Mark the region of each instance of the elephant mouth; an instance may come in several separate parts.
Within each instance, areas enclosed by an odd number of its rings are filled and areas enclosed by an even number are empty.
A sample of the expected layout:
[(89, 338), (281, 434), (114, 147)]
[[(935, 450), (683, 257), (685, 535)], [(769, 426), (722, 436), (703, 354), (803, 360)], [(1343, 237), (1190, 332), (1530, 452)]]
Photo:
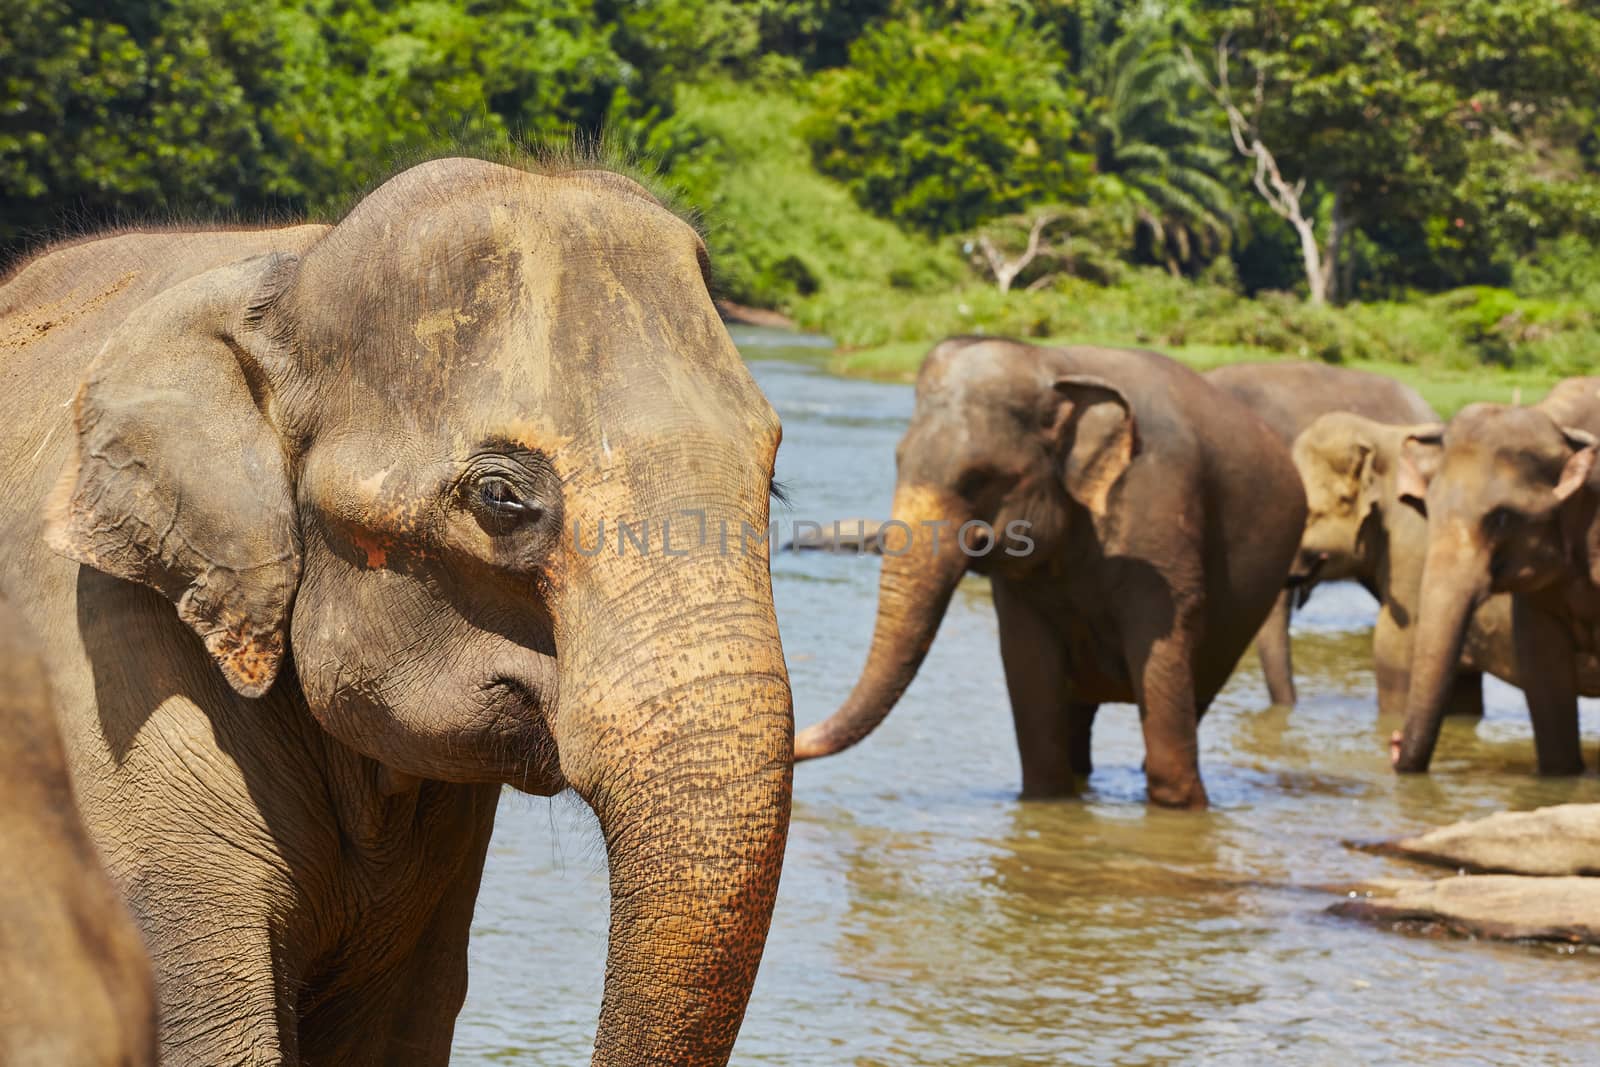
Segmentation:
[(1288, 576), (1285, 584), (1290, 590), (1314, 584), (1318, 579), (1329, 558), (1326, 552), (1307, 555), (1301, 555), (1296, 558), (1295, 566)]
[(522, 680), (505, 675), (495, 675), (479, 686), (478, 699), (487, 718), (495, 724), (494, 731), (502, 735), (514, 758), (510, 762), (520, 769), (509, 775), (509, 784), (520, 791), (547, 796), (560, 792), (568, 786), (559, 768), (559, 758), (545, 712), (546, 702), (541, 699), (536, 688)]

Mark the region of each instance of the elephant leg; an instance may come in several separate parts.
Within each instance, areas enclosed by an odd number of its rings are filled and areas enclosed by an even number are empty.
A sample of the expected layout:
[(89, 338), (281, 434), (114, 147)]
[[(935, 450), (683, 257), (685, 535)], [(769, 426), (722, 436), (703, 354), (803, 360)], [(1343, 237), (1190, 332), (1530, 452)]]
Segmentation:
[(1075, 775), (1086, 777), (1092, 773), (1092, 726), (1098, 710), (1098, 704), (1072, 700), (1066, 706), (1069, 737), (1069, 761), (1071, 769)]
[(1512, 619), (1518, 674), (1523, 681), (1533, 729), (1539, 774), (1552, 776), (1582, 774), (1583, 768), (1577, 708), (1576, 653), (1567, 625), (1521, 596), (1514, 596), (1512, 607)]
[(1080, 731), (1083, 758), (1087, 763), (1092, 713), (1082, 718), (1081, 729), (1068, 698), (1068, 684), (1060, 636), (1009, 582), (993, 581), (993, 595), (999, 626), (1002, 658), (1012, 710), (1022, 769), (1022, 798), (1027, 799), (1076, 795), (1075, 760)]
[[(418, 1067), (447, 1067), (458, 1014), (467, 996), (467, 938), (470, 932), (470, 901), (447, 901), (409, 954), (350, 987), (348, 993), (308, 1018), (302, 1043), (308, 1063), (348, 1064), (352, 1067), (380, 1067), (384, 1064), (414, 1064)], [(478, 878), (463, 878), (474, 890)]]
[(1445, 714), (1453, 716), (1472, 717), (1480, 718), (1484, 715), (1483, 694), (1483, 672), (1463, 668), (1458, 671), (1446, 704)]
[(1260, 628), (1256, 637), (1256, 646), (1272, 705), (1291, 707), (1296, 703), (1297, 695), (1294, 681), (1290, 640), (1290, 621), (1294, 590), (1285, 589), (1280, 592), (1271, 612)]
[[(495, 786), (424, 786), (412, 801), (412, 810), (431, 815), (434, 840), (420, 869), (428, 872), (408, 886), (398, 885), (378, 916), (370, 911), (347, 914), (333, 957), (340, 961), (336, 976), (314, 976), (311, 985), (326, 987), (322, 996), (305, 1008), (300, 1021), (301, 1050), (306, 1062), (354, 1067), (383, 1067), (390, 1064), (443, 1067), (450, 1062), (454, 1026), (466, 996), (471, 922), (500, 792)], [(445, 817), (440, 797), (448, 792), (460, 807)], [(436, 847), (446, 834), (453, 839), (450, 846)], [(470, 795), (471, 807), (460, 802)]]
[(1145, 768), (1149, 798), (1153, 803), (1168, 807), (1203, 809), (1209, 802), (1199, 771), (1198, 724), (1199, 720), (1192, 660), (1192, 639), (1184, 627), (1162, 628), (1158, 635), (1149, 633), (1149, 624), (1156, 620), (1146, 618), (1146, 626), (1132, 634), (1130, 659), (1146, 752)]
[(1410, 682), (1411, 662), (1414, 628), (1401, 626), (1395, 619), (1389, 606), (1384, 604), (1380, 609), (1373, 635), (1373, 661), (1380, 717), (1404, 717)]

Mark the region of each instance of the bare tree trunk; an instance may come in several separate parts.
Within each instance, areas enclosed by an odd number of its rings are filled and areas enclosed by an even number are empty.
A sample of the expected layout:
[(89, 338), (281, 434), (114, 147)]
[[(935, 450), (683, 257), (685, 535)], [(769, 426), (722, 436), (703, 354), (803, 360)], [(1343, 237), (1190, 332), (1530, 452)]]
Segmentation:
[(1342, 295), (1340, 284), (1341, 255), (1348, 222), (1344, 209), (1344, 199), (1340, 190), (1335, 189), (1332, 199), (1328, 240), (1324, 266), (1324, 300), (1328, 303), (1336, 303)]
[[(1228, 39), (1225, 35), (1216, 46), (1216, 85), (1212, 83), (1187, 45), (1181, 47), (1191, 74), (1207, 90), (1224, 110), (1234, 144), (1239, 153), (1255, 163), (1252, 184), (1273, 211), (1291, 224), (1299, 239), (1308, 288), (1308, 302), (1321, 306), (1334, 297), (1336, 287), (1334, 266), (1343, 229), (1343, 219), (1337, 194), (1334, 204), (1334, 219), (1326, 256), (1317, 238), (1314, 221), (1301, 209), (1307, 182), (1302, 178), (1291, 184), (1283, 178), (1274, 155), (1262, 141), (1254, 124), (1235, 103), (1229, 81), (1228, 64)], [(1254, 94), (1255, 111), (1259, 114), (1264, 98), (1264, 80), (1258, 73)]]
[(1299, 238), (1308, 285), (1308, 301), (1314, 305), (1323, 305), (1326, 300), (1327, 281), (1320, 247), (1311, 221), (1300, 216), (1297, 205), (1293, 216), (1285, 216), (1295, 229)]
[(1035, 260), (1042, 250), (1042, 238), (1047, 227), (1058, 219), (1058, 215), (1047, 213), (1037, 217), (1031, 225), (1026, 247), (1016, 260), (1008, 261), (987, 235), (979, 235), (976, 243), (997, 283), (1000, 293), (1008, 293), (1016, 278)]

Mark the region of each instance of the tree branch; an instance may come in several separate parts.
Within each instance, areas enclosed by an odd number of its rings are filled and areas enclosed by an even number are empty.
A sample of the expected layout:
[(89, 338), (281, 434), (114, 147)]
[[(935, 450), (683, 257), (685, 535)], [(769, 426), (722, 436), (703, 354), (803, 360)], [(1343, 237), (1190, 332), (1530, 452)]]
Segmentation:
[(1017, 277), (1036, 259), (1041, 252), (1044, 232), (1049, 226), (1061, 217), (1056, 214), (1047, 212), (1040, 215), (1032, 222), (1024, 251), (1014, 260), (1008, 262), (987, 234), (980, 234), (976, 240), (976, 245), (983, 255), (1000, 291), (1004, 293), (1008, 292)]
[[(1216, 43), (1216, 84), (1211, 81), (1186, 43), (1180, 46), (1191, 76), (1202, 85), (1224, 112), (1232, 139), (1239, 153), (1253, 162), (1252, 184), (1271, 210), (1290, 223), (1299, 236), (1311, 303), (1323, 304), (1329, 297), (1330, 279), (1316, 235), (1314, 222), (1305, 216), (1301, 203), (1307, 185), (1304, 176), (1292, 185), (1283, 178), (1274, 155), (1261, 139), (1256, 126), (1235, 103), (1229, 78), (1229, 35), (1225, 34)], [(1265, 75), (1258, 70), (1252, 93), (1254, 115), (1261, 115), (1265, 101)]]

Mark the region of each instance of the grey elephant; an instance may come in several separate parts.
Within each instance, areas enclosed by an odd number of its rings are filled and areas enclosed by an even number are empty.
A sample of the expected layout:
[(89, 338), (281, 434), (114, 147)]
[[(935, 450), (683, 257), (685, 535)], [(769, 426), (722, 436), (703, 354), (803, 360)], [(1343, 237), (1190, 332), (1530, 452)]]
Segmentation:
[(133, 920), (112, 885), (78, 813), (43, 666), (33, 642), (9, 606), (0, 601), (0, 845), (0, 991), (0, 1062), (10, 1067), (152, 1067), (157, 1061), (156, 995), (150, 961)]
[(1577, 713), (1578, 695), (1600, 695), (1600, 474), (1594, 470), (1600, 421), (1600, 378), (1573, 378), (1559, 383), (1542, 402), (1529, 408), (1477, 403), (1466, 407), (1445, 426), (1411, 434), (1401, 450), (1400, 493), (1416, 501), (1427, 514), (1427, 548), (1403, 730), (1394, 737), (1391, 756), (1398, 772), (1426, 772), (1436, 744), (1442, 715), (1473, 614), (1493, 593), (1510, 593), (1510, 630), (1516, 665), (1532, 719), (1538, 770), (1545, 775), (1577, 774), (1583, 769)]
[[(1296, 439), (1292, 454), (1307, 492), (1309, 514), (1297, 569), (1333, 579), (1355, 579), (1374, 593), (1380, 606), (1373, 633), (1373, 660), (1380, 714), (1398, 716), (1404, 712), (1410, 681), (1413, 642), (1418, 629), (1428, 536), (1427, 521), (1412, 501), (1402, 498), (1400, 482), (1401, 451), (1408, 437), (1434, 432), (1435, 425), (1393, 425), (1342, 412), (1321, 416)], [(1482, 676), (1486, 672), (1519, 686), (1511, 640), (1509, 595), (1491, 595), (1473, 612), (1463, 639), (1462, 652), (1444, 710), (1446, 714), (1482, 715)]]
[[(1348, 412), (1382, 424), (1436, 423), (1437, 415), (1414, 389), (1386, 376), (1309, 361), (1274, 361), (1228, 364), (1205, 373), (1208, 382), (1238, 398), (1266, 422), (1287, 448), (1319, 417), (1332, 412)], [(1271, 700), (1275, 705), (1292, 706), (1297, 698), (1292, 665), (1290, 623), (1294, 598), (1306, 596), (1317, 579), (1356, 578), (1379, 596), (1368, 575), (1353, 569), (1340, 573), (1318, 567), (1323, 561), (1303, 554), (1295, 576), (1297, 588), (1283, 590), (1255, 641)]]
[(1283, 588), (1305, 520), (1304, 494), (1284, 444), (1248, 408), (1180, 364), (1152, 352), (1085, 347), (1051, 348), (1004, 340), (965, 338), (943, 341), (928, 354), (917, 377), (915, 415), (897, 450), (898, 474), (891, 519), (880, 532), (884, 557), (876, 626), (865, 668), (842, 708), (797, 736), (796, 757), (802, 760), (836, 753), (858, 742), (882, 721), (910, 683), (930, 646), (957, 583), (970, 570), (990, 577), (1022, 768), (1023, 797), (1067, 795), (1091, 768), (1090, 735), (1095, 711), (1102, 702), (1137, 702), (1144, 732), (1149, 797), (1157, 804), (1197, 808), (1207, 803), (1198, 760), (1198, 722)]
[[(502, 784), (544, 796), (571, 788), (597, 812), (609, 863), (612, 919), (594, 1059), (595, 1064), (723, 1064), (729, 1057), (761, 958), (784, 851), (792, 790), (792, 710), (763, 541), (735, 551), (684, 535), (697, 525), (765, 529), (779, 422), (735, 351), (707, 292), (707, 253), (696, 232), (629, 179), (590, 169), (531, 170), (446, 158), (399, 173), (332, 227), (122, 233), (46, 250), (0, 288), (0, 336), (6, 348), (0, 585), (40, 634), (86, 819), (150, 944), (159, 983), (163, 1057), (172, 1064), (445, 1064), (466, 986), (468, 930)], [(615, 537), (617, 522), (653, 531), (649, 547)], [(661, 524), (696, 513), (674, 526), (672, 553), (661, 551)]]

